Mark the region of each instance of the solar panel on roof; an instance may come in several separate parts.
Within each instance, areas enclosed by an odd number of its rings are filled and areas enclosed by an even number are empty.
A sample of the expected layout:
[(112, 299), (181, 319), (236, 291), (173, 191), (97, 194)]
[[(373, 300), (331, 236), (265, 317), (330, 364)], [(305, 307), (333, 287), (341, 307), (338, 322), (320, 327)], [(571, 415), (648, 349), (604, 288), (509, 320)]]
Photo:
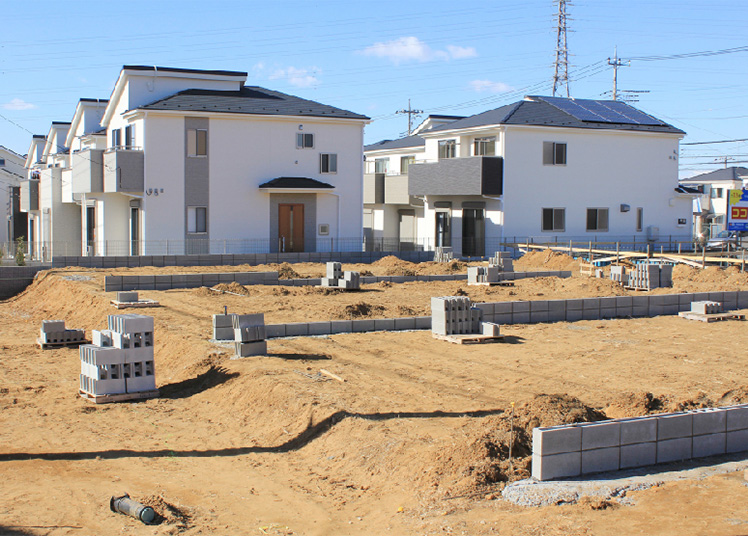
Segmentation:
[(659, 126), (666, 124), (620, 101), (600, 101), (585, 99), (572, 100), (558, 97), (541, 97), (542, 100), (581, 121), (590, 122)]
[(663, 122), (636, 109), (621, 101), (604, 101), (604, 106), (608, 107), (620, 114), (630, 119), (638, 124), (647, 125), (664, 125)]
[(541, 97), (542, 100), (564, 112), (582, 121), (588, 121), (601, 122), (602, 118), (598, 115), (582, 107), (575, 101), (557, 97)]

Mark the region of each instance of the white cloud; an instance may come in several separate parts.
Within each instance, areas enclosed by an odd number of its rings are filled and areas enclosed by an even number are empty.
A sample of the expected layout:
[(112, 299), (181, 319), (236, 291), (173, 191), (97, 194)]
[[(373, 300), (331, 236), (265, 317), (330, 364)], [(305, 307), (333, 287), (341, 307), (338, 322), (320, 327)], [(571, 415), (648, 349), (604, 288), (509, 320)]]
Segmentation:
[(316, 67), (309, 69), (290, 67), (277, 69), (269, 75), (269, 79), (274, 80), (282, 79), (297, 87), (310, 87), (319, 84), (319, 80), (317, 76), (320, 70)]
[(25, 110), (34, 109), (38, 107), (31, 103), (29, 103), (23, 100), (18, 98), (14, 98), (9, 102), (3, 104), (3, 108), (7, 110)]
[(461, 59), (478, 56), (476, 50), (471, 47), (463, 47), (452, 45), (448, 45), (445, 50), (435, 50), (415, 36), (407, 36), (390, 41), (377, 43), (364, 49), (361, 53), (368, 56), (386, 58), (396, 64), (411, 61), (425, 62), (432, 61), (448, 61), (452, 59)]
[(474, 80), (470, 82), (470, 86), (474, 91), (479, 92), (483, 92), (500, 93), (515, 90), (512, 86), (502, 82), (495, 82), (487, 80)]

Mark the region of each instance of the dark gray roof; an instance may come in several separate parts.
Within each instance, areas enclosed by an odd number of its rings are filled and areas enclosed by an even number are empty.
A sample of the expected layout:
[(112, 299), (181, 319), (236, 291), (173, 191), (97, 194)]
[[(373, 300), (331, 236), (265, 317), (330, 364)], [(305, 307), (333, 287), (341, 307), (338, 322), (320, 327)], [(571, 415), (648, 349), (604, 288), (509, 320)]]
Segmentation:
[[(629, 130), (685, 134), (683, 131), (659, 120), (657, 125), (650, 125), (610, 122), (601, 122), (581, 120), (553, 105), (540, 99), (544, 97), (528, 97), (528, 99), (504, 106), (436, 127), (424, 133), (483, 126), (496, 124), (513, 125), (528, 125), (579, 128), (613, 130)], [(603, 103), (607, 101), (592, 101)]]
[(85, 98), (80, 98), (80, 102), (88, 102), (102, 103), (107, 103), (110, 101), (107, 99)]
[(246, 77), (248, 73), (246, 72), (222, 70), (210, 70), (190, 69), (169, 67), (138, 65), (124, 65), (122, 70), (131, 70), (173, 72), (179, 72), (193, 74), (202, 74), (213, 75)]
[(415, 136), (410, 136), (394, 140), (384, 140), (365, 146), (363, 151), (379, 150), (418, 147), (423, 147), (425, 144), (425, 140), (416, 134)]
[(305, 188), (312, 189), (319, 189), (323, 188), (328, 189), (332, 189), (335, 187), (330, 184), (309, 178), (301, 177), (278, 177), (260, 185), (259, 188), (276, 188), (299, 189)]
[(679, 182), (686, 183), (692, 181), (738, 181), (742, 180), (742, 177), (748, 177), (748, 168), (732, 166), (732, 167), (718, 169), (713, 171), (701, 174), (691, 177), (683, 179)]
[(702, 193), (699, 189), (682, 185), (675, 188), (674, 189), (676, 192), (686, 194), (700, 194)]
[(368, 117), (344, 110), (279, 92), (259, 87), (245, 87), (238, 91), (232, 91), (193, 89), (182, 91), (160, 100), (141, 106), (140, 109), (151, 110), (162, 110), (192, 112), (232, 113), (242, 114), (329, 117), (348, 119), (368, 120)]

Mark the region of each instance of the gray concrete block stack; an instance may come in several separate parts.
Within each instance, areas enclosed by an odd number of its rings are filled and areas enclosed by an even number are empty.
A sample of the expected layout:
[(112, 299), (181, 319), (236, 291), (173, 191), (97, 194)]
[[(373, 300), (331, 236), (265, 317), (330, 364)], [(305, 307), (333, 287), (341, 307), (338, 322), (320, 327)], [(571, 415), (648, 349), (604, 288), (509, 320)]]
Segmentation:
[(489, 259), (489, 266), (493, 266), (497, 267), (499, 271), (506, 272), (513, 272), (513, 261), (511, 257), (511, 253), (506, 251), (497, 251), (494, 256)]
[(92, 330), (92, 344), (80, 346), (81, 371), (80, 378), (80, 392), (92, 398), (111, 395), (152, 393), (156, 390), (154, 360), (154, 328), (153, 317), (133, 314), (108, 315), (108, 330)]
[(716, 408), (700, 409), (688, 412), (653, 415), (641, 417), (533, 429), (533, 446), (532, 477), (541, 480), (578, 476), (591, 473), (606, 472), (744, 451), (748, 450), (748, 404)]
[(467, 279), (468, 285), (482, 285), (494, 283), (499, 283), (499, 267), (489, 265), (488, 267), (470, 266), (467, 269)]
[(446, 263), (454, 260), (454, 255), (452, 247), (446, 247), (440, 246), (435, 248), (434, 258), (434, 262)]
[(628, 286), (639, 289), (651, 289), (663, 287), (672, 287), (672, 272), (673, 266), (670, 264), (642, 263), (636, 265), (635, 270), (630, 273), (628, 277)]
[(234, 340), (235, 336), (233, 324), (233, 318), (237, 315), (233, 314), (213, 314), (213, 340)]
[(610, 268), (610, 279), (622, 285), (623, 285), (627, 282), (626, 273), (626, 268), (623, 266), (618, 266), (612, 265)]
[(40, 330), (40, 337), (39, 342), (43, 345), (61, 345), (81, 343), (85, 341), (85, 330), (79, 329), (66, 329), (64, 320), (43, 320)]
[(255, 313), (257, 314), (232, 315), (232, 324), (234, 332), (234, 340), (236, 355), (237, 358), (259, 355), (267, 355), (266, 333), (264, 317), (264, 313)]
[(341, 262), (328, 262), (326, 265), (326, 277), (321, 280), (322, 287), (338, 288), (350, 290), (360, 290), (360, 273), (351, 271), (343, 271)]
[(117, 301), (124, 303), (134, 303), (139, 301), (139, 296), (138, 292), (134, 291), (118, 291), (117, 294)]
[(478, 307), (473, 307), (469, 298), (456, 296), (448, 297), (432, 297), (431, 302), (432, 319), (431, 324), (432, 334), (445, 336), (454, 335), (467, 335), (476, 334), (494, 337), (499, 337), (499, 325), (488, 322), (482, 322), (482, 309)]
[(701, 314), (718, 314), (723, 312), (723, 304), (719, 302), (709, 301), (695, 301), (691, 303), (691, 312)]

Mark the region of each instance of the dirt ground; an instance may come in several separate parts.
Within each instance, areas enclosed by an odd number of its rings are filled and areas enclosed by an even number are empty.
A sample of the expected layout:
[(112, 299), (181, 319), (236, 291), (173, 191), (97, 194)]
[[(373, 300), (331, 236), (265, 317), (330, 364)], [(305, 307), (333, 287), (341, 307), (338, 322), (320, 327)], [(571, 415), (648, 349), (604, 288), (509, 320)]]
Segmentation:
[[(520, 507), (500, 499), (504, 484), (529, 476), (532, 427), (748, 402), (748, 324), (733, 321), (708, 324), (673, 317), (504, 326), (505, 343), (461, 346), (432, 339), (429, 332), (377, 333), (269, 340), (267, 357), (231, 360), (232, 348), (210, 343), (211, 315), (227, 308), (236, 313), (265, 312), (267, 322), (309, 321), (356, 316), (385, 317), (428, 314), (429, 297), (465, 293), (475, 301), (527, 300), (628, 294), (608, 280), (579, 277), (518, 280), (515, 287), (469, 287), (463, 282), (375, 284), (353, 293), (298, 287), (225, 287), (244, 295), (220, 294), (207, 289), (142, 291), (140, 296), (159, 300), (163, 307), (139, 311), (156, 318), (156, 378), (162, 397), (144, 402), (94, 405), (76, 396), (80, 363), (77, 349), (40, 350), (34, 343), (42, 319), (64, 319), (71, 328), (104, 329), (113, 293), (102, 292), (104, 274), (279, 270), (287, 276), (321, 276), (321, 263), (248, 267), (144, 268), (105, 270), (67, 269), (42, 273), (26, 292), (0, 306), (0, 535), (167, 534), (277, 535), (488, 534), (748, 534), (748, 488), (742, 472), (674, 482), (628, 494), (626, 503), (595, 500), (536, 508)], [(675, 267), (673, 289), (659, 289), (653, 293), (748, 289), (748, 275), (731, 269)], [(343, 266), (376, 274), (465, 272), (465, 265), (414, 264), (387, 258), (372, 264)], [(148, 526), (108, 510), (109, 496), (125, 493), (157, 509), (160, 524)], [(536, 251), (514, 263), (519, 270), (575, 269), (575, 261), (563, 255)], [(346, 380), (341, 383), (320, 372), (322, 368)], [(514, 459), (508, 461), (511, 421)]]

